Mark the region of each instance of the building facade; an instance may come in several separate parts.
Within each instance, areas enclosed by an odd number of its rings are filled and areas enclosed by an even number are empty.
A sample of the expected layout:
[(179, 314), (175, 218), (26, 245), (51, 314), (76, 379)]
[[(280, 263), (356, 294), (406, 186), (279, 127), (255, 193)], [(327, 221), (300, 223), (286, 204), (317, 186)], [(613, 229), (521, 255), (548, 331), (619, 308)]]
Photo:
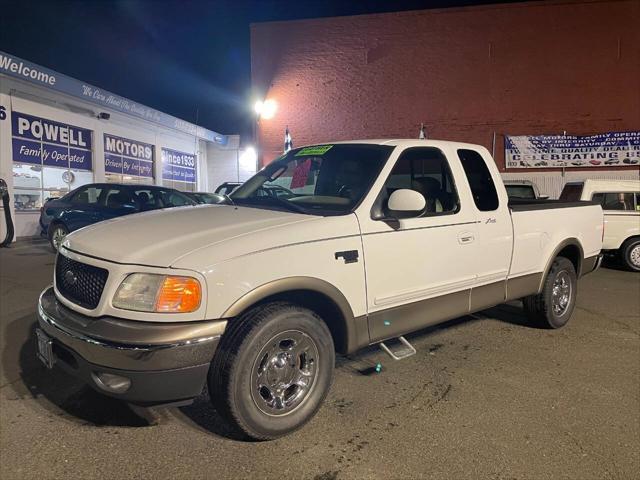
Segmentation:
[[(98, 182), (113, 182), (163, 185), (186, 191), (212, 191), (221, 183), (227, 181), (242, 181), (255, 172), (255, 162), (242, 162), (238, 135), (223, 135), (203, 128), (72, 78), (0, 51), (0, 177), (7, 182), (12, 200), (11, 211), (17, 237), (39, 235), (39, 209), (48, 197), (59, 197), (82, 184)], [(4, 238), (5, 226), (3, 220), (0, 224), (0, 238)]]
[(640, 132), (640, 30), (632, 27), (640, 22), (640, 2), (633, 0), (572, 0), (508, 4), (254, 24), (251, 28), (252, 80), (254, 89), (279, 104), (275, 118), (258, 123), (258, 136), (264, 164), (281, 154), (284, 130), (288, 126), (296, 146), (334, 140), (377, 138), (417, 138), (422, 123), (429, 138), (480, 143), (493, 152), (497, 165), (506, 178), (534, 180), (545, 194), (557, 195), (565, 181), (581, 178), (638, 178), (638, 164), (619, 162), (619, 166), (601, 165), (584, 169), (569, 163), (567, 168), (545, 168), (542, 162), (535, 168), (507, 168), (505, 157), (505, 136), (538, 135), (590, 135), (612, 132)]

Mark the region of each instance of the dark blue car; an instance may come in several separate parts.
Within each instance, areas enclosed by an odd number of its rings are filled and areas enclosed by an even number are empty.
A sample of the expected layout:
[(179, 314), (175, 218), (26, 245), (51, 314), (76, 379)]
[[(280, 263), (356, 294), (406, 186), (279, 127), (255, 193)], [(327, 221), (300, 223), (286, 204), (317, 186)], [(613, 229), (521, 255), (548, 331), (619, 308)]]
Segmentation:
[(197, 204), (194, 200), (179, 191), (170, 188), (147, 185), (131, 185), (102, 183), (84, 185), (72, 191), (63, 197), (58, 199), (48, 200), (41, 209), (40, 222), (42, 234), (48, 237), (52, 247), (56, 251), (64, 238), (68, 233), (89, 225), (105, 220), (134, 213), (157, 209)]

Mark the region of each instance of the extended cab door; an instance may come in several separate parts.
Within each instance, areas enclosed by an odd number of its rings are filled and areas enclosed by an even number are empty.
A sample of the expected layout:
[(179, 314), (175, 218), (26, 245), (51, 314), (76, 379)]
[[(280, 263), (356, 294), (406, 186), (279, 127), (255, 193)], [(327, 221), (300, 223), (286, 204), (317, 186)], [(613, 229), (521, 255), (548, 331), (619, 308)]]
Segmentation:
[(473, 262), (477, 278), (471, 294), (470, 311), (477, 311), (504, 302), (506, 294), (506, 283), (511, 263), (513, 244), (513, 233), (512, 220), (509, 211), (507, 194), (497, 169), (488, 151), (481, 148), (477, 149), (465, 148), (456, 152), (464, 170), (465, 176), (473, 197), (472, 208), (476, 211), (475, 216), (478, 221), (476, 233), (476, 246), (479, 253)]
[[(469, 192), (456, 180), (465, 176), (458, 159), (445, 156), (445, 152), (436, 147), (410, 147), (401, 152), (393, 166), (383, 171), (383, 183), (376, 182), (377, 196), (371, 210), (367, 208), (358, 210), (358, 218), (361, 226), (366, 275), (367, 304), (369, 317), (369, 334), (372, 342), (400, 335), (468, 312), (471, 289), (475, 281), (475, 260), (479, 254), (476, 242), (476, 213)], [(420, 217), (397, 220), (375, 220), (377, 210), (383, 211), (392, 192), (400, 188), (417, 190), (427, 201), (426, 211)]]

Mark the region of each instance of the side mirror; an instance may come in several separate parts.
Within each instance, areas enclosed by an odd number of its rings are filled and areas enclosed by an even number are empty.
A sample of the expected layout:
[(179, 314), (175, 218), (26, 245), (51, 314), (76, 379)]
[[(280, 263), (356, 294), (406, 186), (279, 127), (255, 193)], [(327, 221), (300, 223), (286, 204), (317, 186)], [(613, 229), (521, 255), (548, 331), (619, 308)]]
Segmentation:
[(387, 209), (390, 216), (397, 219), (404, 218), (409, 218), (419, 216), (424, 210), (426, 205), (426, 201), (423, 195), (414, 190), (406, 189), (400, 189), (393, 192), (389, 198), (387, 205)]

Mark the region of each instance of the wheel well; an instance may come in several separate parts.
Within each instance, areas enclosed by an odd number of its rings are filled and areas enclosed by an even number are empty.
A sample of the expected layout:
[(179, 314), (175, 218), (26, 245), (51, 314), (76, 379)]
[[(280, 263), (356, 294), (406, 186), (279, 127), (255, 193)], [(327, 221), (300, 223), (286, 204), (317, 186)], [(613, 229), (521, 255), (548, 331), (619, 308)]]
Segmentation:
[(640, 239), (640, 235), (632, 235), (624, 240), (621, 244), (620, 248), (624, 247), (627, 243), (638, 240)]
[(285, 301), (311, 310), (321, 317), (328, 327), (332, 336), (336, 351), (340, 353), (346, 353), (348, 348), (348, 336), (346, 320), (342, 312), (336, 303), (328, 296), (317, 291), (300, 289), (281, 292), (264, 298), (248, 308), (254, 308), (259, 305), (276, 301)]
[(580, 249), (577, 245), (573, 244), (569, 244), (563, 248), (557, 253), (556, 257), (562, 257), (566, 258), (571, 261), (574, 267), (577, 276), (580, 276), (580, 271), (582, 260), (582, 254)]

